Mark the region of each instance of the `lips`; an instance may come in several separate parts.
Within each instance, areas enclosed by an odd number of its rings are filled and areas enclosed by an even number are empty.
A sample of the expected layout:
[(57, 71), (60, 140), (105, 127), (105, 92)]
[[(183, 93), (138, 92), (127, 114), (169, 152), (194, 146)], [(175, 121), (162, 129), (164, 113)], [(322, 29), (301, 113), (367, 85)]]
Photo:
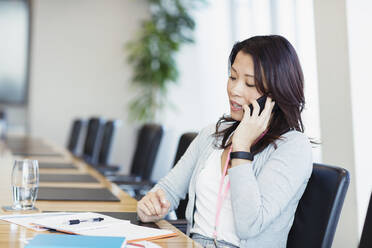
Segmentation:
[(242, 105), (239, 104), (233, 101), (230, 101), (230, 106), (232, 111), (238, 111), (242, 110)]

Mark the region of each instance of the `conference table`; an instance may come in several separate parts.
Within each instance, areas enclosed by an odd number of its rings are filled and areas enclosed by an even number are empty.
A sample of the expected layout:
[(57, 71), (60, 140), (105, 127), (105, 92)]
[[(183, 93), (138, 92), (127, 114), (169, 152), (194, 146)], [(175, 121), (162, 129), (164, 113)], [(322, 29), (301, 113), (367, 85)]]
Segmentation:
[[(13, 140), (13, 144), (18, 145), (27, 151), (31, 151), (30, 154), (14, 153), (4, 141), (0, 141), (0, 206), (12, 206), (11, 175), (12, 168), (15, 159), (35, 159), (42, 163), (73, 163), (78, 169), (39, 169), (40, 174), (88, 174), (95, 178), (98, 182), (83, 183), (79, 182), (40, 182), (38, 187), (64, 187), (95, 188), (106, 188), (121, 201), (117, 202), (103, 201), (59, 201), (37, 200), (35, 204), (38, 211), (31, 211), (33, 213), (53, 211), (90, 212), (136, 212), (137, 201), (122, 190), (116, 185), (109, 181), (92, 167), (88, 165), (80, 159), (73, 156), (65, 149), (56, 145), (49, 141), (41, 139), (25, 136), (13, 136), (7, 140)], [(0, 248), (11, 247), (17, 248), (25, 246), (24, 240), (27, 240), (40, 233), (15, 224), (0, 220)], [(202, 247), (164, 219), (155, 223), (158, 227), (175, 231), (178, 235), (173, 237), (155, 240), (150, 241), (162, 247)], [(47, 156), (41, 152), (47, 148), (48, 151), (53, 151), (55, 155)], [(19, 212), (7, 212), (1, 209), (0, 215), (19, 214)], [(55, 154), (61, 154), (56, 157)], [(29, 211), (23, 213), (30, 213)]]

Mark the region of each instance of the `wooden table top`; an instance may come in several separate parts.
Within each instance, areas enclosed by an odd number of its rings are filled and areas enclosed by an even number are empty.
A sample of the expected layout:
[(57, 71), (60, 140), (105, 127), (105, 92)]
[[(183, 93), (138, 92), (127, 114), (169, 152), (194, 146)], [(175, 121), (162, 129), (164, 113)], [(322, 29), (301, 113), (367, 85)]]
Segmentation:
[[(127, 194), (116, 185), (110, 182), (103, 176), (91, 167), (80, 160), (70, 155), (66, 150), (46, 141), (29, 137), (17, 137), (13, 139), (20, 143), (24, 139), (29, 146), (31, 144), (36, 146), (45, 145), (57, 152), (59, 152), (64, 155), (60, 157), (49, 157), (45, 156), (37, 157), (27, 157), (31, 159), (36, 159), (40, 162), (55, 162), (72, 163), (76, 165), (79, 169), (40, 169), (39, 172), (44, 173), (63, 174), (67, 173), (72, 174), (89, 174), (98, 179), (99, 183), (39, 183), (39, 186), (64, 187), (70, 187), (107, 188), (116, 196), (120, 199), (120, 202), (104, 202), (82, 201), (36, 201), (35, 206), (41, 211), (79, 211), (102, 212), (136, 212), (137, 201)], [(11, 173), (13, 163), (15, 159), (24, 159), (24, 157), (14, 156), (2, 141), (0, 141), (0, 206), (12, 206)], [(16, 248), (25, 246), (23, 240), (30, 238), (39, 233), (15, 224), (0, 220), (0, 247), (5, 248), (7, 247)], [(199, 245), (165, 220), (161, 220), (157, 224), (161, 228), (174, 230), (179, 234), (175, 237), (151, 241), (163, 247), (200, 247)], [(13, 214), (13, 212), (6, 212), (1, 209), (0, 215)]]

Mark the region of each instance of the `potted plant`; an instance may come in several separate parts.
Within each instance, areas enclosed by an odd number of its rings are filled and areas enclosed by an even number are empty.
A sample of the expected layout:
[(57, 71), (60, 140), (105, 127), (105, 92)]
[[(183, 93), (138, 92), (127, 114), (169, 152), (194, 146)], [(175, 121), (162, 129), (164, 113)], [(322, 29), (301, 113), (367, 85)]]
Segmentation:
[(134, 73), (131, 82), (132, 89), (136, 91), (133, 98), (128, 105), (129, 109), (129, 119), (133, 121), (145, 122), (154, 121), (157, 112), (162, 110), (168, 104), (167, 93), (168, 84), (177, 83), (178, 74), (179, 75), (175, 58), (175, 54), (183, 44), (194, 42), (192, 35), (195, 26), (195, 22), (189, 12), (199, 6), (199, 3), (205, 3), (205, 0), (148, 0), (151, 14), (150, 19), (143, 21), (140, 31), (135, 39), (126, 44), (126, 48), (128, 52), (128, 62), (133, 68)]

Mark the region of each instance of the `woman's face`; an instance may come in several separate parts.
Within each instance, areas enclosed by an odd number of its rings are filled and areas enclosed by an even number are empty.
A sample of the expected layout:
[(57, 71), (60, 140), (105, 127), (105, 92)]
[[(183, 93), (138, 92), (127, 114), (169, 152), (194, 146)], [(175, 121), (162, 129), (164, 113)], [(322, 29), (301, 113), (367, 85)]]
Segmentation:
[(259, 98), (262, 94), (258, 92), (255, 84), (254, 75), (254, 64), (251, 55), (245, 53), (240, 50), (237, 55), (231, 68), (230, 75), (227, 86), (227, 91), (229, 99), (230, 105), (231, 117), (235, 120), (239, 121), (242, 120), (244, 112), (242, 106), (245, 104), (249, 105), (255, 100)]

